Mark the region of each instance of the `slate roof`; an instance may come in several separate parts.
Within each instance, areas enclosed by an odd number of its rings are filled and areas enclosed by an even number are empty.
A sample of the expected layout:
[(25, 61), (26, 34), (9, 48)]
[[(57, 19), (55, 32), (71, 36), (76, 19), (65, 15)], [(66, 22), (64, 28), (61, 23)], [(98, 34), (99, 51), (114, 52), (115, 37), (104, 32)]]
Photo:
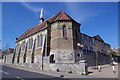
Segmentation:
[(54, 15), (43, 22), (42, 23), (35, 26), (25, 31), (21, 36), (17, 38), (17, 41), (21, 40), (32, 34), (33, 34), (38, 31), (43, 29), (46, 28), (46, 22), (49, 21), (47, 22), (52, 23), (56, 21), (63, 20), (67, 20), (74, 21), (72, 18), (63, 11), (59, 11), (56, 15)]

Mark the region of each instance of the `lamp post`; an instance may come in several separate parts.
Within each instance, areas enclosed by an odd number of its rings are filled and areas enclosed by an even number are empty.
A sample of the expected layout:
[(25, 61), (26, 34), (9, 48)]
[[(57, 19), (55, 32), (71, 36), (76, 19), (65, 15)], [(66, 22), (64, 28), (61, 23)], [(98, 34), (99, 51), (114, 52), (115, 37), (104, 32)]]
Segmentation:
[(82, 45), (79, 43), (77, 43), (77, 46), (81, 49), (80, 52), (80, 58), (81, 56), (83, 60), (84, 59), (83, 56), (83, 50), (82, 52), (83, 45)]
[(80, 57), (81, 57), (80, 61), (79, 61), (82, 66), (83, 64), (83, 74), (86, 74), (88, 71), (87, 61), (85, 60), (82, 49), (83, 47), (84, 46), (79, 43), (77, 43), (77, 45), (80, 49)]

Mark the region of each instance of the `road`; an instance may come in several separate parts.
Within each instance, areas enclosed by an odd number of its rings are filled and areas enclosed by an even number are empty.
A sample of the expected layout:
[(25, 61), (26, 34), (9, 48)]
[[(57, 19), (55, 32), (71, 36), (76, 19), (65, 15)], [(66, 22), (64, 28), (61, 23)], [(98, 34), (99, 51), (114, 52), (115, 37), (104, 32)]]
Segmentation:
[(0, 75), (2, 72), (2, 80), (6, 80), (7, 77), (8, 79), (9, 80), (10, 80), (11, 77), (11, 80), (14, 80), (12, 79), (17, 80), (28, 80), (28, 77), (30, 80), (32, 79), (30, 78), (35, 78), (31, 80), (41, 80), (40, 79), (41, 77), (41, 79), (45, 78), (43, 79), (47, 78), (45, 79), (52, 78), (58, 78), (56, 77), (50, 76), (37, 73), (27, 71), (23, 70), (10, 67), (6, 66), (2, 66), (0, 64), (0, 67), (2, 67), (1, 71), (0, 69)]
[[(2, 69), (0, 69), (0, 71), (0, 77), (2, 73), (2, 77), (3, 79), (1, 80), (72, 80), (72, 76), (73, 78), (74, 76), (73, 80), (74, 80), (74, 78), (78, 78), (78, 80), (85, 80), (85, 78), (95, 78), (93, 77), (97, 78), (95, 77), (99, 78), (117, 78), (118, 76), (117, 77), (117, 72), (115, 73), (113, 73), (110, 66), (102, 66), (102, 71), (101, 72), (97, 72), (99, 71), (94, 69), (89, 69), (90, 72), (94, 72), (92, 73), (87, 76), (74, 75), (72, 74), (70, 75), (69, 73), (69, 76), (65, 74), (63, 74), (69, 77), (69, 79), (67, 78), (68, 79), (58, 77), (54, 77), (54, 75), (52, 76), (39, 73), (32, 72), (16, 68), (11, 67), (4, 65), (1, 66), (0, 64), (0, 68), (2, 67)], [(118, 70), (117, 67), (116, 70)], [(117, 80), (117, 79), (113, 79), (115, 80)], [(71, 75), (71, 79), (70, 77)], [(114, 80), (112, 79), (110, 79), (112, 80)]]

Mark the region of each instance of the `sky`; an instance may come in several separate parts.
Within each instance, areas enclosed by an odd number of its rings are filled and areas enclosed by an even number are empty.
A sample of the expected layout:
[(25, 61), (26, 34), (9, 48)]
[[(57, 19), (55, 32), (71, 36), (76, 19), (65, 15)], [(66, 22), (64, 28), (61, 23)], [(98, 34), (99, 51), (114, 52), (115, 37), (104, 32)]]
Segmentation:
[(39, 22), (40, 9), (43, 8), (44, 10), (44, 18), (46, 19), (54, 15), (61, 10), (62, 10), (65, 12), (74, 19), (81, 24), (80, 29), (81, 32), (90, 36), (100, 35), (105, 42), (111, 45), (111, 47), (118, 47), (118, 3), (116, 2), (30, 2), (3, 2), (2, 5), (2, 47), (4, 50), (6, 46), (13, 48), (15, 47), (15, 41), (17, 37), (18, 37), (24, 32), (28, 29), (38, 24)]

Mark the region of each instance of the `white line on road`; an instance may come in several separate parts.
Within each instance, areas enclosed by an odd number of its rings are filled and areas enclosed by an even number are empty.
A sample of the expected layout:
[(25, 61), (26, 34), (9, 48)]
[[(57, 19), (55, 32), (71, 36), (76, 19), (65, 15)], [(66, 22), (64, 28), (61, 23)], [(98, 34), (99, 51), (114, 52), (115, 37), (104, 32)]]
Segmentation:
[(16, 78), (18, 78), (22, 80), (25, 80), (17, 76)]
[(0, 70), (0, 72), (4, 73), (8, 75), (10, 74), (4, 71)]
[[(0, 70), (0, 72), (4, 73), (8, 75), (10, 74), (4, 71)], [(25, 80), (17, 76), (16, 78), (18, 78), (22, 80)]]

